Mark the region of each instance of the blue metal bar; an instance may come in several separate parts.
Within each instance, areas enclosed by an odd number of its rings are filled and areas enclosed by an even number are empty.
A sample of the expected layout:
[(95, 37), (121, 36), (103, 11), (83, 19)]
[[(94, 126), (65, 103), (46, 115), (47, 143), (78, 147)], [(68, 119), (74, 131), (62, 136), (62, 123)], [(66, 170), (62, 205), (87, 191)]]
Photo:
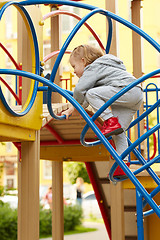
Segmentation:
[[(106, 50), (107, 54), (109, 52), (112, 36), (112, 25), (111, 18), (121, 23), (137, 33), (144, 38), (154, 47), (160, 52), (160, 45), (144, 32), (140, 29), (134, 25), (119, 17), (114, 14), (104, 10), (86, 4), (65, 0), (62, 1), (58, 0), (48, 1), (46, 0), (45, 3), (56, 4), (61, 4), (79, 7), (91, 10), (91, 12), (82, 19), (74, 28), (64, 44), (58, 56), (55, 64), (52, 71), (51, 76), (51, 81), (49, 81), (39, 75), (39, 61), (36, 57), (36, 74), (26, 72), (17, 70), (0, 69), (0, 74), (7, 74), (23, 76), (30, 78), (35, 80), (39, 91), (48, 91), (49, 95), (48, 100), (48, 108), (51, 115), (56, 118), (61, 119), (64, 117), (57, 117), (53, 112), (51, 105), (51, 92), (57, 92), (67, 99), (79, 112), (87, 123), (81, 134), (81, 143), (85, 146), (94, 146), (102, 143), (113, 157), (116, 161), (110, 172), (111, 180), (116, 181), (113, 177), (113, 170), (119, 165), (124, 171), (128, 177), (136, 187), (137, 211), (138, 240), (144, 240), (142, 203), (142, 199), (145, 199), (144, 203), (148, 203), (153, 209), (152, 212), (155, 212), (160, 218), (160, 211), (159, 207), (152, 198), (156, 194), (157, 194), (160, 188), (159, 186), (150, 194), (149, 194), (135, 176), (134, 174), (137, 174), (143, 170), (147, 171), (155, 181), (158, 184), (160, 184), (160, 179), (150, 167), (155, 162), (159, 161), (159, 156), (155, 157), (152, 161), (148, 162), (143, 158), (141, 154), (135, 147), (139, 145), (143, 141), (147, 138), (154, 132), (158, 130), (158, 142), (159, 140), (159, 130), (160, 126), (159, 121), (159, 113), (157, 108), (157, 125), (150, 130), (149, 130), (149, 120), (147, 120), (147, 132), (140, 137), (140, 129), (138, 125), (138, 133), (139, 139), (133, 143), (119, 156), (115, 150), (110, 144), (108, 140), (102, 134), (94, 122), (99, 115), (108, 107), (121, 96), (141, 82), (156, 74), (160, 73), (160, 69), (154, 71), (138, 79), (123, 89), (112, 98), (94, 114), (92, 118), (90, 118), (83, 108), (74, 99), (74, 98), (70, 95), (74, 93), (62, 89), (54, 83), (54, 79), (60, 62), (67, 47), (74, 36), (79, 29), (84, 23), (89, 18), (96, 13), (100, 13), (108, 17), (109, 30), (107, 43)], [(131, 152), (133, 151), (143, 166), (137, 170), (133, 174), (130, 170), (125, 164), (122, 159)], [(146, 112), (140, 116), (131, 124), (129, 128), (137, 123), (139, 126), (139, 121), (148, 115), (154, 108), (159, 106), (159, 101), (157, 98), (157, 103), (149, 108), (148, 101), (146, 107)], [(90, 126), (100, 140), (89, 143), (85, 142), (84, 137)], [(18, 4), (25, 5), (40, 4), (44, 4), (44, 0), (34, 1), (35, 0), (29, 1), (24, 1)], [(2, 7), (2, 11), (0, 11), (0, 18), (8, 5), (15, 4), (20, 7), (17, 3), (13, 2), (12, 3), (8, 3)], [(32, 21), (28, 16), (26, 10), (21, 7), (28, 21), (30, 27), (32, 28)], [(7, 109), (7, 104), (2, 93), (0, 92), (2, 101)], [(38, 82), (44, 83), (47, 87), (42, 87), (38, 88)], [(33, 39), (35, 42), (36, 35), (33, 29)], [(30, 100), (29, 109), (33, 104), (33, 99)], [(36, 96), (36, 90), (33, 91), (33, 96)], [(38, 48), (38, 43), (34, 50), (36, 51), (36, 47)], [(148, 145), (148, 152), (149, 150), (149, 143)], [(149, 154), (148, 157), (149, 160)]]
[[(158, 192), (159, 194), (160, 189), (160, 185), (158, 185), (150, 194), (150, 196), (153, 198)], [(143, 201), (143, 209), (147, 204), (147, 203), (145, 199)]]
[[(54, 82), (54, 81), (56, 74), (58, 68), (64, 54), (69, 44), (77, 32), (84, 23), (92, 16), (97, 13), (104, 12), (102, 9), (96, 8), (80, 20), (71, 32), (63, 45), (60, 51), (56, 60), (53, 68), (51, 73), (50, 80), (50, 81)], [(51, 97), (51, 93), (52, 93), (49, 89), (48, 94), (48, 108), (51, 115), (53, 117), (60, 120), (65, 118), (65, 115), (61, 116), (57, 116), (55, 115), (53, 109), (52, 111)]]
[[(155, 88), (148, 88), (150, 89), (145, 89), (142, 91), (147, 92), (145, 91), (150, 92), (155, 92)], [(156, 86), (157, 91), (160, 91), (160, 88), (159, 88)], [(153, 83), (152, 82), (152, 84), (153, 84)]]
[[(150, 161), (145, 163), (143, 166), (133, 172), (134, 175), (136, 175), (145, 170), (149, 171), (149, 168), (153, 171), (150, 167), (151, 165), (157, 162), (160, 158), (160, 156), (157, 156), (157, 157)], [(116, 162), (112, 165), (112, 166), (110, 170), (109, 176), (112, 181), (116, 182), (118, 179), (114, 178), (113, 179), (113, 175), (118, 165)], [(124, 180), (126, 179), (122, 179), (122, 181)], [(152, 173), (149, 174), (152, 175)], [(157, 179), (156, 177), (155, 181)], [(160, 185), (160, 180), (159, 183)], [(154, 179), (154, 176), (153, 177)]]
[(158, 156), (153, 159), (149, 161), (147, 161), (147, 163), (143, 165), (143, 166), (138, 169), (134, 171), (135, 176), (136, 175), (143, 171), (144, 170), (145, 170), (151, 166), (153, 164), (159, 161), (160, 157), (160, 156)]
[[(153, 89), (155, 93), (156, 93), (156, 100), (157, 104), (159, 102), (158, 91), (159, 91), (157, 85), (153, 83), (149, 83), (146, 87), (145, 91), (146, 93), (146, 104), (145, 106), (148, 111), (149, 106), (150, 107), (152, 106), (148, 104), (148, 93), (150, 89), (149, 87), (152, 85), (155, 87), (154, 89), (152, 87), (152, 91), (153, 93)], [(149, 139), (147, 139), (147, 146), (148, 160), (149, 158), (150, 153), (150, 148)], [(159, 140), (160, 142), (159, 130), (157, 131), (158, 139), (158, 155), (160, 152), (160, 145)], [(159, 124), (159, 109), (158, 107), (160, 106), (157, 106), (157, 124)], [(147, 126), (147, 131), (149, 128), (149, 119), (147, 114), (146, 118)]]
[[(48, 91), (48, 87), (46, 86), (39, 86), (37, 91), (44, 91), (42, 92), (47, 91)], [(68, 92), (71, 96), (73, 96), (73, 92), (69, 90), (64, 89), (64, 91)], [(51, 90), (53, 91), (51, 92), (57, 92), (55, 91)]]
[[(139, 192), (140, 192), (149, 204), (151, 204), (147, 201), (150, 199), (151, 200), (150, 196), (147, 200), (147, 197), (148, 193), (145, 193), (145, 190), (144, 192), (140, 190)], [(128, 169), (127, 170), (131, 172), (130, 173), (129, 175), (126, 170), (126, 169), (123, 168), (123, 172), (124, 170), (125, 172), (129, 178), (130, 179), (131, 179), (131, 175), (134, 174)], [(157, 209), (155, 210), (156, 212), (157, 215), (160, 210), (158, 206), (157, 205), (156, 203), (156, 207)], [(131, 180), (134, 185), (136, 186), (136, 183), (139, 182), (137, 178), (136, 180), (136, 181), (135, 185), (132, 180)], [(111, 180), (116, 182), (116, 180), (114, 179)], [(139, 191), (139, 187), (135, 187), (138, 189)], [(125, 165), (126, 168), (129, 168), (127, 166)], [(117, 181), (119, 181), (118, 179)]]
[(113, 29), (112, 22), (110, 18), (107, 18), (108, 22), (108, 36), (106, 48), (106, 53), (108, 54), (110, 49), (112, 37)]
[[(150, 175), (156, 183), (158, 185), (160, 185), (160, 180), (156, 173), (152, 170), (153, 169), (149, 167), (149, 168), (146, 169), (146, 170)], [(136, 148), (132, 150), (134, 151), (133, 152), (136, 158), (140, 160), (138, 161), (143, 165), (145, 165), (147, 162), (144, 158), (139, 152)], [(110, 180), (115, 182), (124, 181), (120, 179), (118, 179), (113, 177), (114, 172), (116, 168), (117, 167), (116, 162), (115, 162), (112, 167), (109, 174)], [(128, 139), (129, 145), (131, 145), (132, 144), (129, 138)], [(131, 163), (134, 162), (136, 161), (131, 161)], [(135, 173), (136, 172), (132, 173), (135, 174)]]
[[(24, 7), (20, 6), (20, 4), (16, 2), (9, 2), (4, 5), (3, 6), (0, 10), (0, 21), (1, 19), (3, 14), (7, 8), (8, 7), (11, 5), (15, 5), (16, 6), (20, 9), (21, 9), (25, 16), (27, 20), (32, 34), (34, 46), (35, 62), (36, 67), (35, 68), (35, 73), (39, 75), (40, 71), (40, 66), (39, 49), (38, 42), (36, 32), (32, 21), (29, 14), (28, 13)], [(34, 104), (37, 93), (38, 86), (38, 82), (35, 82), (33, 91), (32, 96), (28, 105), (24, 111), (19, 113), (16, 112), (12, 110), (5, 99), (2, 90), (0, 86), (0, 98), (2, 101), (7, 110), (14, 116), (19, 116), (19, 117), (23, 116), (29, 112), (33, 105)]]
[[(158, 154), (160, 154), (160, 133), (159, 129), (157, 133), (158, 135)], [(157, 124), (159, 124), (160, 122), (159, 112), (159, 108), (157, 108)], [(158, 90), (156, 91), (157, 101), (159, 100), (158, 94)]]
[[(146, 170), (154, 180), (158, 186), (159, 184), (160, 186), (160, 180), (156, 173), (154, 172), (152, 168), (150, 168), (146, 169)], [(147, 162), (144, 158), (139, 152), (136, 148), (132, 150), (134, 151), (133, 152), (136, 157), (142, 165), (146, 164)], [(128, 138), (129, 145), (132, 144), (130, 140)]]
[(160, 124), (158, 124), (152, 128), (145, 133), (140, 137), (126, 149), (121, 155), (122, 159), (124, 159), (129, 153), (130, 152), (137, 146), (139, 146), (137, 145), (143, 141), (152, 134), (160, 128)]
[[(138, 133), (138, 139), (140, 136), (140, 122), (138, 122), (137, 125), (138, 129), (137, 127)], [(139, 152), (141, 153), (141, 144), (139, 144), (138, 147)], [(139, 116), (139, 109), (137, 112), (137, 119)]]
[(39, 86), (38, 89), (38, 91), (44, 91), (42, 92), (47, 91), (48, 91), (48, 87), (46, 86)]
[(150, 194), (150, 196), (153, 198), (158, 192), (159, 194), (160, 189), (160, 185), (156, 187)]
[(4, 69), (0, 69), (0, 74), (17, 75), (27, 77), (33, 79), (42, 83), (52, 89), (52, 91), (56, 91), (57, 92), (67, 99), (79, 112), (82, 116), (86, 122), (90, 124), (90, 126), (95, 133), (107, 147), (114, 157), (117, 158), (118, 156), (117, 152), (115, 150), (110, 144), (108, 141), (103, 135), (99, 129), (79, 103), (66, 91), (62, 89), (57, 85), (47, 80), (47, 79), (35, 74), (19, 70)]
[(108, 12), (107, 15), (108, 16), (122, 24), (129, 28), (137, 33), (142, 37), (145, 39), (154, 47), (160, 52), (160, 45), (157, 43), (159, 42), (157, 42), (146, 33), (141, 29), (137, 27), (137, 26), (132, 23), (131, 23), (120, 17), (114, 14), (115, 13)]
[(136, 198), (137, 214), (137, 228), (138, 236), (138, 240), (144, 240), (144, 235), (143, 220), (143, 211), (142, 200), (142, 196), (140, 192), (136, 189)]
[[(107, 108), (120, 97), (128, 91), (140, 83), (160, 72), (160, 69), (158, 69), (141, 77), (128, 85), (121, 90), (105, 103), (92, 117), (92, 120), (95, 121), (106, 108)], [(89, 143), (85, 142), (85, 136), (89, 128), (88, 124), (87, 126), (86, 124), (81, 134), (80, 139), (82, 145), (87, 146), (93, 146), (93, 143)], [(147, 116), (144, 114), (142, 114), (138, 119), (137, 121), (134, 121), (134, 125), (144, 116)], [(94, 143), (97, 144), (97, 141)], [(128, 129), (129, 129), (131, 125), (130, 125)]]
[(135, 125), (140, 121), (146, 117), (148, 115), (155, 109), (158, 107), (159, 107), (160, 103), (160, 99), (155, 103), (147, 110), (136, 119), (135, 120), (131, 122), (130, 126), (127, 128), (129, 129)]
[[(152, 105), (150, 104), (148, 104), (149, 109)], [(145, 103), (144, 105), (143, 105), (145, 109), (146, 107)], [(160, 106), (157, 106), (158, 109)]]
[[(115, 14), (105, 10), (102, 10), (104, 11), (100, 13), (104, 15), (105, 15), (113, 19), (129, 28), (137, 33), (145, 39), (155, 48), (160, 52), (160, 46), (157, 42), (141, 29), (132, 23), (120, 17)], [(95, 7), (91, 5), (77, 2), (65, 0), (61, 1), (62, 0), (45, 0), (45, 4), (55, 4), (66, 5), (78, 7), (80, 8), (84, 8), (89, 10), (93, 10), (97, 7)], [(18, 3), (24, 6), (28, 5), (39, 4), (44, 4), (44, 0), (30, 0), (26, 1), (28, 0)]]
[[(149, 145), (149, 138), (147, 138), (147, 157), (149, 161), (150, 159), (150, 157), (149, 148), (150, 150)], [(147, 114), (146, 119), (146, 126), (148, 132), (149, 129), (149, 119)], [(146, 97), (146, 110), (148, 110), (148, 97), (147, 90), (145, 95)]]
[[(113, 177), (115, 171), (118, 166), (118, 163), (115, 161), (110, 170), (109, 175), (109, 179), (113, 182), (123, 181), (124, 179), (118, 179), (115, 177)], [(127, 177), (128, 179), (128, 176), (126, 176), (125, 181)]]
[(72, 96), (55, 84), (42, 77), (35, 74), (18, 70), (2, 69), (0, 69), (0, 74), (4, 74), (17, 75), (27, 77), (33, 79), (42, 83), (59, 93), (69, 101), (70, 101), (73, 106), (77, 109), (87, 123), (92, 129), (106, 148), (114, 158), (130, 179), (138, 190), (143, 196), (159, 217), (160, 217), (160, 210), (156, 203), (154, 201), (149, 195), (142, 185), (134, 175), (128, 168), (125, 164), (121, 159), (117, 153), (107, 140), (102, 134), (98, 128), (91, 119), (81, 106), (81, 105), (74, 100)]
[[(127, 132), (127, 135), (129, 139), (131, 139), (130, 132), (130, 130), (125, 131)], [(131, 154), (129, 154), (128, 160), (131, 164)]]
[(54, 79), (58, 68), (64, 54), (68, 46), (75, 35), (82, 25), (91, 17), (95, 14), (97, 13), (104, 12), (102, 9), (98, 8), (94, 9), (94, 10), (90, 12), (79, 21), (73, 29), (67, 38), (60, 51), (53, 67), (50, 78), (50, 81), (54, 82)]
[[(152, 209), (151, 210), (145, 211), (143, 214), (144, 217), (150, 216), (152, 214), (156, 212)], [(159, 207), (160, 207), (160, 206), (159, 205)]]
[(139, 160), (131, 160), (130, 162), (131, 164), (135, 164), (139, 165), (140, 164)]

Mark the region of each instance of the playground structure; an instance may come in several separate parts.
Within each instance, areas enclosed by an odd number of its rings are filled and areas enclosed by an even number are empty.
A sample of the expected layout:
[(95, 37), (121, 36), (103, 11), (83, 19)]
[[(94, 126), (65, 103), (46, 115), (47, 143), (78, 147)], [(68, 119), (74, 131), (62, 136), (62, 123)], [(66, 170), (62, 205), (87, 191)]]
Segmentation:
[[(129, 146), (120, 157), (110, 142), (111, 141), (103, 136), (95, 123), (94, 123), (101, 113), (123, 94), (138, 84), (143, 82), (152, 77), (156, 77), (160, 72), (160, 68), (141, 77), (141, 69), (133, 68), (136, 73), (138, 72), (140, 76), (136, 76), (137, 80), (123, 89), (98, 110), (92, 117), (73, 99), (71, 91), (62, 89), (57, 83), (57, 78), (56, 74), (62, 58), (68, 46), (72, 39), (83, 24), (92, 31), (100, 46), (104, 48), (99, 38), (86, 22), (91, 17), (95, 14), (100, 14), (105, 15), (108, 22), (108, 37), (106, 47), (106, 53), (113, 52), (116, 54), (116, 47), (114, 44), (115, 36), (113, 32), (112, 20), (116, 21), (131, 29), (134, 32), (139, 33), (134, 38), (140, 42), (140, 36), (147, 40), (159, 53), (160, 49), (160, 45), (143, 31), (133, 24), (119, 17), (113, 13), (90, 5), (73, 1), (61, 1), (57, 0), (45, 1), (45, 4), (57, 5), (56, 4), (73, 6), (87, 9), (91, 11), (77, 23), (73, 30), (69, 35), (58, 54), (52, 70), (51, 76), (49, 81), (40, 75), (41, 63), (43, 59), (42, 52), (42, 29), (43, 21), (40, 12), (34, 4), (44, 4), (44, 1), (33, 1), (11, 2), (1, 3), (0, 20), (8, 6), (14, 5), (22, 17), (25, 25), (21, 23), (19, 27), (19, 51), (18, 62), (22, 63), (22, 71), (17, 65), (15, 69), (0, 69), (1, 76), (5, 74), (18, 76), (23, 78), (22, 82), (28, 89), (28, 81), (24, 78), (32, 79), (28, 97), (26, 88), (22, 95), (22, 104), (23, 108), (18, 112), (10, 107), (6, 101), (2, 90), (0, 88), (0, 95), (1, 99), (0, 106), (0, 130), (1, 128), (0, 140), (4, 141), (21, 142), (21, 154), (22, 162), (19, 163), (19, 210), (18, 233), (18, 239), (25, 240), (32, 240), (38, 239), (38, 209), (39, 201), (38, 197), (39, 186), (38, 182), (39, 170), (38, 164), (40, 156), (40, 131), (41, 127), (46, 128), (51, 132), (57, 141), (45, 141), (41, 142), (41, 146), (47, 145), (46, 148), (41, 147), (41, 157), (48, 159), (53, 160), (53, 189), (54, 193), (53, 204), (56, 207), (53, 212), (53, 240), (63, 239), (63, 203), (62, 180), (62, 162), (56, 159), (63, 157), (65, 161), (74, 160), (74, 156), (73, 152), (74, 146), (81, 144), (86, 147), (78, 146), (85, 155), (82, 160), (86, 162), (86, 165), (100, 208), (109, 237), (113, 240), (124, 239), (123, 225), (122, 216), (123, 218), (122, 205), (119, 209), (121, 194), (122, 183), (118, 183), (117, 186), (112, 185), (112, 191), (114, 199), (114, 212), (111, 208), (111, 230), (107, 203), (103, 191), (97, 176), (94, 161), (108, 161), (110, 153), (115, 160), (109, 174), (110, 180), (115, 184), (120, 180), (113, 178), (114, 171), (119, 164), (126, 174), (128, 178), (124, 181), (123, 186), (127, 185), (134, 186), (136, 190), (137, 205), (137, 230), (138, 240), (151, 239), (151, 237), (144, 236), (143, 217), (148, 216), (153, 213), (160, 217), (160, 211), (156, 197), (157, 197), (160, 189), (160, 180), (157, 172), (153, 165), (159, 162), (159, 110), (158, 87), (153, 84), (148, 84), (145, 90), (146, 96), (146, 102), (144, 106), (144, 111), (138, 112), (137, 116), (131, 124), (128, 130), (128, 138)], [(77, 110), (81, 115), (86, 123), (81, 134), (80, 140), (75, 141), (67, 140), (59, 136), (55, 130), (48, 123), (52, 122), (53, 125), (58, 126), (59, 122), (63, 125), (67, 124), (63, 116), (57, 114), (68, 107), (68, 103), (64, 104), (52, 104), (51, 96), (56, 92), (68, 100)], [(152, 134), (157, 137), (158, 147), (158, 151), (154, 150), (154, 154), (150, 157), (150, 153), (149, 138)], [(157, 122), (154, 127), (149, 128), (149, 122), (150, 114), (156, 109), (157, 113)], [(43, 91), (48, 91), (48, 96), (47, 105), (48, 111), (43, 109), (42, 94)], [(134, 171), (132, 171), (124, 164), (123, 159), (131, 153), (130, 161), (133, 166)], [(148, 92), (156, 92), (156, 97), (155, 104), (148, 104)], [(138, 129), (137, 134), (137, 138), (130, 139), (130, 129)], [(133, 64), (141, 58), (140, 53), (134, 52), (133, 57)], [(64, 146), (63, 151), (66, 157), (60, 148), (54, 148), (54, 152), (51, 151), (50, 145), (60, 145)], [(152, 179), (152, 186), (147, 190), (147, 179)], [(94, 133), (100, 138), (97, 142), (93, 140)], [(144, 132), (144, 119), (146, 119), (146, 132)], [(142, 212), (146, 206), (150, 206), (148, 211)], [(153, 240), (159, 239), (151, 232)], [(89, 129), (89, 137), (84, 137)], [(89, 147), (93, 147), (93, 156)], [(100, 147), (102, 156), (98, 156)], [(59, 46), (54, 46), (55, 50), (59, 49)], [(31, 47), (31, 57), (28, 51)], [(133, 44), (133, 52), (136, 48)], [(145, 182), (141, 177), (145, 176)], [(59, 41), (57, 36), (56, 45)], [(30, 40), (30, 46), (28, 40), (28, 35)], [(57, 30), (54, 36), (56, 38)], [(89, 128), (92, 128), (91, 134)], [(59, 121), (53, 121), (55, 119)]]

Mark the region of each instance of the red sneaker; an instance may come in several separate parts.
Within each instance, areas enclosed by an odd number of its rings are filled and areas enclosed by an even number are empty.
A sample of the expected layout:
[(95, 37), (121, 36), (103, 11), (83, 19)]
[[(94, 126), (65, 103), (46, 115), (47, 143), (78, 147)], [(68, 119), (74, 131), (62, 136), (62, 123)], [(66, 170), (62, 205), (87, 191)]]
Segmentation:
[[(118, 166), (115, 171), (113, 175), (113, 177), (115, 177), (119, 179), (123, 179), (128, 177), (126, 175), (125, 172), (120, 168), (122, 167)], [(124, 163), (129, 167), (130, 166), (130, 162), (126, 162), (128, 163)]]
[(116, 135), (120, 134), (124, 131), (119, 122), (118, 123), (118, 118), (116, 117), (112, 117), (110, 118), (105, 121), (104, 122), (103, 126), (102, 131), (101, 131), (104, 136), (107, 137), (111, 136), (112, 135)]

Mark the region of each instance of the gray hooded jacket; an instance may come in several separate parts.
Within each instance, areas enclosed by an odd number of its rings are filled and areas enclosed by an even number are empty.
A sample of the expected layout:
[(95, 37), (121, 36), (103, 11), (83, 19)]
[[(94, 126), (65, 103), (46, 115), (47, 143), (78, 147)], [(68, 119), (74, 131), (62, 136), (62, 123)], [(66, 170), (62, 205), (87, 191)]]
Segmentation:
[(75, 87), (73, 97), (82, 105), (84, 105), (86, 92), (90, 89), (96, 87), (103, 86), (107, 86), (124, 87), (128, 85), (132, 82), (136, 80), (136, 78), (126, 71), (126, 68), (121, 60), (115, 56), (110, 54), (107, 54), (97, 59), (92, 63), (90, 64), (85, 67), (83, 75), (80, 77), (78, 82)]

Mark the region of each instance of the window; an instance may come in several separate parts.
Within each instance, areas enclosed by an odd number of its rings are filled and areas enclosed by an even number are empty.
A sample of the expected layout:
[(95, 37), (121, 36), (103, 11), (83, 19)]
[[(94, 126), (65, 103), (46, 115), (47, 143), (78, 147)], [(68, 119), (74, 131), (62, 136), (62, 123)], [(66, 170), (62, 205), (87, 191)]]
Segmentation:
[(6, 170), (6, 174), (7, 176), (10, 175), (14, 175), (14, 163), (12, 162), (7, 162), (9, 163), (5, 163)]
[(96, 47), (99, 47), (99, 45), (97, 41), (93, 36), (89, 36), (88, 44)]
[(4, 164), (5, 168), (4, 184), (7, 188), (7, 189), (16, 188), (17, 183), (16, 179), (17, 179), (15, 172), (15, 170), (17, 166), (15, 162), (10, 162), (10, 161), (6, 159), (5, 166)]
[(7, 189), (11, 189), (14, 188), (14, 179), (13, 178), (9, 179), (8, 177), (7, 182)]
[(46, 159), (43, 163), (43, 173), (44, 179), (52, 179), (52, 161), (48, 161)]
[[(43, 51), (44, 55), (45, 58), (48, 54), (52, 53), (51, 52), (51, 47), (50, 43), (44, 43)], [(46, 74), (51, 72), (51, 60), (47, 60), (49, 61), (45, 62), (45, 66), (44, 75), (46, 75)]]
[[(62, 31), (65, 32), (69, 32), (73, 29), (76, 24), (77, 24), (78, 20), (71, 16), (66, 15), (62, 15)], [(69, 11), (67, 12), (72, 12), (78, 15), (80, 14), (80, 9), (69, 6), (66, 6), (62, 7), (62, 10)]]
[(6, 29), (5, 27), (6, 31), (6, 38), (9, 39), (11, 37), (12, 33), (12, 12), (10, 7), (8, 8), (7, 9), (5, 15), (5, 19)]
[[(12, 101), (12, 95), (10, 91), (6, 88), (6, 99), (8, 104), (11, 105)], [(6, 77), (6, 81), (13, 90), (12, 82), (11, 79), (12, 81), (12, 76), (8, 75)], [(7, 152), (10, 152), (12, 148), (10, 141), (9, 143), (8, 141), (7, 146)]]

